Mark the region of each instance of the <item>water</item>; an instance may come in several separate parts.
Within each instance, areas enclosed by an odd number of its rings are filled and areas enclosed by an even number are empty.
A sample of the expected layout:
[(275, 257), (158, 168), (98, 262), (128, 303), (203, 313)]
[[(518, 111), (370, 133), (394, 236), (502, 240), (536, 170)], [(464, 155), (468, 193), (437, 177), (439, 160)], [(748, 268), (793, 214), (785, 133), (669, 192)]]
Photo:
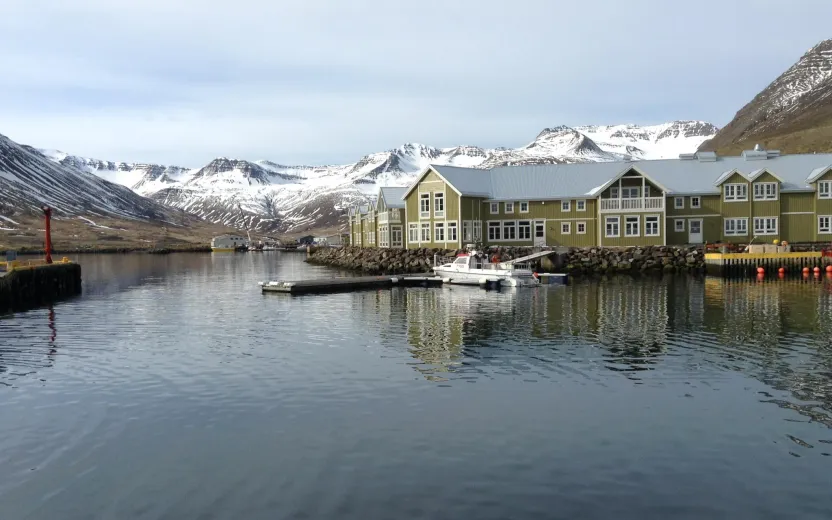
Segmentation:
[(570, 286), (489, 292), (472, 287), (388, 290), (296, 297), (259, 294), (257, 280), (333, 275), (331, 270), (305, 265), (300, 254), (84, 256), (85, 296), (47, 308), (0, 318), (0, 519), (112, 519), (663, 518), (831, 518), (832, 498), (832, 281), (727, 282), (684, 278), (582, 282)]

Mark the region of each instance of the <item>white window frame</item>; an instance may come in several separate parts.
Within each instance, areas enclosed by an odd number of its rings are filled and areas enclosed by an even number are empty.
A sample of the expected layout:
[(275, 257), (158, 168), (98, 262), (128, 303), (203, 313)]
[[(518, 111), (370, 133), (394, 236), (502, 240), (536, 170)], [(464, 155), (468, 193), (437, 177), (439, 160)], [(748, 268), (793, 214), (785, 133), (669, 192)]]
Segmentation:
[(684, 197), (674, 197), (674, 208), (677, 209), (684, 209)]
[[(517, 241), (517, 221), (512, 220), (508, 221), (502, 221), (503, 239), (505, 241)], [(510, 234), (506, 232), (510, 230), (512, 237), (510, 238), (506, 235)]]
[(463, 242), (468, 243), (473, 241), (472, 226), (472, 221), (463, 221), (462, 230), (462, 238)]
[(446, 238), (444, 222), (434, 222), (434, 241), (438, 243), (441, 242), (446, 242)]
[[(832, 216), (828, 215), (819, 215), (818, 218), (818, 234), (832, 234)], [(825, 218), (825, 226), (823, 221)]]
[(615, 187), (611, 187), (610, 190), (610, 198), (616, 199), (619, 198), (619, 190), (617, 186)]
[[(621, 198), (635, 199), (639, 198), (640, 192), (640, 188), (636, 186), (621, 187)], [(631, 196), (632, 193), (635, 196)]]
[(434, 216), (438, 218), (444, 218), (445, 214), (445, 201), (444, 192), (433, 192), (434, 206)]
[(777, 182), (757, 182), (753, 184), (753, 200), (777, 200), (778, 196)]
[(473, 224), (473, 238), (474, 242), (476, 242), (482, 240), (482, 222), (480, 221), (474, 221)]
[(729, 202), (741, 202), (748, 201), (748, 185), (743, 183), (732, 183), (728, 184), (725, 184), (723, 189), (724, 195), (724, 201)]
[(519, 212), (522, 213), (528, 213), (529, 211), (529, 202), (527, 201), (521, 201), (523, 202), (519, 202)]
[(494, 215), (499, 214), (499, 203), (497, 202), (491, 202), (490, 205), (490, 214)]
[[(616, 238), (620, 237), (620, 217), (616, 216), (617, 217), (606, 217), (604, 221), (604, 232), (606, 238)], [(609, 227), (612, 222), (615, 226), (615, 233), (610, 235)]]
[(571, 200), (562, 200), (561, 203), (561, 212), (570, 212), (571, 210)]
[(690, 205), (691, 209), (700, 209), (701, 207), (701, 197), (699, 196), (691, 196), (690, 199)]
[(827, 199), (832, 198), (832, 181), (819, 181), (817, 191), (818, 189), (818, 199)]
[(387, 238), (388, 228), (387, 226), (380, 226), (379, 229), (379, 243), (380, 247), (388, 247), (388, 242)]
[[(644, 237), (651, 236), (660, 236), (660, 215), (644, 215)], [(647, 222), (655, 222), (655, 233), (650, 233), (650, 227)], [(653, 220), (647, 220), (651, 218)]]
[[(499, 221), (488, 221), (487, 225), (488, 237), (489, 242), (502, 240), (502, 223)], [(493, 234), (497, 236), (492, 236), (492, 230), (497, 230)]]
[(753, 221), (754, 229), (754, 236), (771, 235), (777, 235), (779, 226), (778, 217), (770, 217), (754, 217)]
[(458, 226), (457, 222), (446, 222), (447, 236), (447, 242), (458, 242)]
[[(532, 222), (528, 220), (523, 220), (517, 222), (517, 240), (524, 241), (532, 240)], [(522, 231), (527, 230), (526, 236), (524, 238)]]
[(514, 212), (514, 203), (512, 202), (504, 202), (504, 213), (507, 214), (513, 214)]
[(576, 203), (576, 211), (577, 211), (581, 212), (586, 211), (586, 200), (581, 199), (583, 200), (577, 200)]
[(561, 235), (570, 235), (571, 233), (571, 222), (561, 222)]
[(576, 224), (576, 234), (586, 234), (586, 230), (587, 226), (586, 225), (586, 221), (577, 221)]
[[(625, 222), (624, 220), (625, 228), (625, 237), (641, 237), (640, 230), (641, 225), (640, 221), (640, 217), (636, 215), (637, 216), (625, 216)], [(631, 234), (629, 224), (635, 224), (635, 232)]]
[[(419, 218), (430, 218), (430, 202), (431, 194), (428, 192), (424, 192), (419, 194)], [(427, 202), (426, 209), (424, 204), (425, 200)]]
[(684, 232), (686, 228), (685, 223), (685, 219), (674, 219), (674, 232)]
[(420, 231), (420, 242), (425, 243), (431, 242), (431, 230), (429, 222), (425, 222), (421, 224)]
[[(725, 236), (748, 236), (748, 217), (742, 217), (740, 218), (724, 218), (723, 228), (723, 232)], [(729, 230), (729, 222), (733, 223), (733, 229)], [(742, 226), (737, 226), (738, 222), (742, 222), (745, 224)], [(738, 230), (739, 227), (743, 227), (743, 230)]]
[[(419, 243), (419, 228), (418, 223), (408, 223), (408, 243)], [(411, 236), (411, 231), (413, 232)]]

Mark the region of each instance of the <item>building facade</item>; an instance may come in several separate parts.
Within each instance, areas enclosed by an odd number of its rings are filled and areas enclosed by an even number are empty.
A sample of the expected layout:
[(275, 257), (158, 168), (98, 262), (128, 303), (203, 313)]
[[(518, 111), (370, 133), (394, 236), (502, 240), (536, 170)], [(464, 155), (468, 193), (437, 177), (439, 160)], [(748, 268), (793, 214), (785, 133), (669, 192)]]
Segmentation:
[(832, 154), (783, 155), (757, 148), (736, 157), (719, 157), (711, 151), (680, 155), (679, 159), (663, 160), (499, 167), (491, 170), (432, 165), (421, 172), (414, 183), (406, 188), (381, 188), (376, 203), (350, 210), (350, 234), (354, 244), (364, 247), (460, 248), (468, 244), (511, 246), (607, 246), (676, 245), (710, 243), (771, 243), (774, 239), (796, 243), (832, 241)]

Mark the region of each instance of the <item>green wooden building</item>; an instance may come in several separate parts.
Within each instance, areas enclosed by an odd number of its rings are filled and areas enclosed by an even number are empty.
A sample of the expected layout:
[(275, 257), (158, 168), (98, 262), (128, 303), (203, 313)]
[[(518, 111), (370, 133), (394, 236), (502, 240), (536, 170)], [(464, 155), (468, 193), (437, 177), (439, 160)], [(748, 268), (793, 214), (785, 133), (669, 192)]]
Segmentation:
[(758, 147), (735, 157), (721, 157), (709, 151), (681, 155), (678, 159), (592, 163), (513, 166), (485, 169), (432, 165), (421, 172), (413, 184), (405, 188), (381, 188), (375, 203), (350, 210), (350, 234), (353, 244), (365, 247), (461, 247), (473, 243), (508, 246), (619, 246), (716, 243), (758, 243), (784, 240), (794, 243), (832, 241), (832, 154), (785, 155)]

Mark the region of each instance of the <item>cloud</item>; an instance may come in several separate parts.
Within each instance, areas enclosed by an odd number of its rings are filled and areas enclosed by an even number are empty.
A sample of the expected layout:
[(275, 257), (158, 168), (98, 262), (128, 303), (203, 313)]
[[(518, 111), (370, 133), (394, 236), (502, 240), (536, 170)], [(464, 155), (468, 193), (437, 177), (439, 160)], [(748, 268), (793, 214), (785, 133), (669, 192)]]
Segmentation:
[[(827, 2), (805, 0), (784, 11), (776, 1), (699, 1), (693, 10), (688, 3), (643, 0), (564, 2), (533, 0), (510, 3), (486, 0), (395, 2), (377, 0), (331, 1), (119, 1), (80, 0), (59, 3), (40, 0), (13, 0), (0, 19), (0, 71), (0, 132), (23, 142), (106, 159), (179, 163), (196, 166), (217, 155), (270, 159), (282, 162), (328, 163), (354, 161), (364, 154), (416, 140), (443, 147), (464, 144), (517, 146), (532, 139), (542, 127), (559, 124), (648, 123), (692, 117), (725, 124), (740, 107), (826, 34), (824, 20), (832, 11)], [(772, 25), (775, 10), (778, 31), (760, 31)]]

